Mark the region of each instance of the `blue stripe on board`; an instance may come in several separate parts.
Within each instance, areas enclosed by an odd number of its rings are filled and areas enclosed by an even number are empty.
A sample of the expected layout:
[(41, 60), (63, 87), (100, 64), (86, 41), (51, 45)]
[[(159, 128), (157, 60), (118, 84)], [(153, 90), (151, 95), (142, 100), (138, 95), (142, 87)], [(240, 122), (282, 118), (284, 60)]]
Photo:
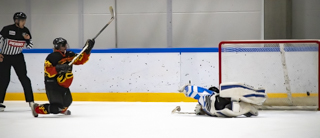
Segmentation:
[(246, 87), (242, 85), (228, 85), (224, 86), (221, 86), (221, 91), (224, 90), (234, 88), (240, 88), (238, 87), (251, 90), (262, 93), (265, 93), (265, 90), (261, 89), (262, 90), (256, 90), (249, 87)]
[[(218, 48), (214, 47), (215, 48), (128, 48), (108, 49), (93, 49), (91, 53), (172, 53), (191, 52), (189, 53), (196, 52), (218, 52)], [(222, 52), (279, 52), (281, 48), (277, 47), (263, 47), (259, 48), (229, 47), (224, 47), (226, 48), (222, 48)], [(299, 47), (285, 47), (285, 51), (289, 52), (300, 51), (319, 51), (319, 48), (316, 46), (303, 46)], [(23, 53), (50, 53), (54, 51), (51, 49), (23, 49)], [(80, 53), (81, 49), (69, 49), (72, 51), (76, 53)]]
[[(90, 52), (93, 53), (169, 53), (190, 52), (218, 52), (218, 48), (120, 48), (116, 49), (94, 49)], [(54, 51), (51, 49), (23, 49), (23, 53), (50, 53)], [(76, 53), (78, 53), (82, 50), (80, 49), (69, 49), (72, 51)]]
[[(262, 47), (258, 48), (242, 47), (224, 47), (226, 48), (222, 48), (222, 52), (280, 52), (280, 48), (278, 47)], [(319, 50), (318, 46), (296, 46), (292, 47), (285, 47), (284, 50), (288, 52), (301, 51), (317, 51)]]
[(26, 53), (49, 53), (53, 52), (53, 49), (23, 49), (23, 51), (21, 52)]

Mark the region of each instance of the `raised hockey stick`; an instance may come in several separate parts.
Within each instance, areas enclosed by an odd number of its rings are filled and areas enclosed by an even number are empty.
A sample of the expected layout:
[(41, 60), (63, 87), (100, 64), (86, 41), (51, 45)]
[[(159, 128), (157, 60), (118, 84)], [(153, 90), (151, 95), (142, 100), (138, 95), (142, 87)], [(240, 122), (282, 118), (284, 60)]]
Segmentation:
[[(105, 29), (115, 18), (115, 13), (111, 5), (109, 8), (111, 15), (112, 16), (110, 20), (98, 33), (94, 38), (91, 39), (94, 40), (105, 30)], [(75, 57), (73, 59), (68, 65), (71, 66), (74, 62), (77, 58), (78, 60), (78, 58), (88, 47), (88, 43), (86, 43), (85, 46), (79, 54)]]
[(197, 114), (194, 112), (181, 112), (181, 108), (182, 107), (178, 106), (177, 107), (173, 109), (171, 113), (174, 114)]

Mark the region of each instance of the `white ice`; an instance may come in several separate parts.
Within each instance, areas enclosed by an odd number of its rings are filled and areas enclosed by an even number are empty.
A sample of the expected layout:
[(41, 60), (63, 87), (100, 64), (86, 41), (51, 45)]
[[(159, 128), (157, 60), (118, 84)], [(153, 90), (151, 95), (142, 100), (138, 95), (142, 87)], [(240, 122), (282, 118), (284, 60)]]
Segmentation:
[(41, 115), (37, 118), (33, 117), (30, 109), (27, 103), (19, 101), (5, 101), (6, 108), (4, 112), (0, 112), (0, 138), (230, 138), (228, 137), (237, 138), (320, 138), (320, 111), (260, 111), (258, 117), (219, 118), (204, 116), (200, 116), (189, 114), (171, 114), (171, 110), (177, 106), (181, 106), (182, 111), (192, 112), (196, 103), (152, 103), (130, 102), (73, 102), (70, 108), (72, 116), (60, 115)]

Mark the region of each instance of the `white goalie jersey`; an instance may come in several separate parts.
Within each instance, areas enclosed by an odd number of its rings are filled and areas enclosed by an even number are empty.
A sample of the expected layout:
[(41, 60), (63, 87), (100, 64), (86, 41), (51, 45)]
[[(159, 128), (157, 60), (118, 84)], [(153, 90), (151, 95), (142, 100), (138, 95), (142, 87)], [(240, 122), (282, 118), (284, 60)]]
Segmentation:
[(186, 85), (182, 87), (183, 88), (179, 91), (184, 93), (188, 97), (198, 100), (200, 106), (196, 106), (196, 112), (201, 110), (197, 109), (200, 108), (207, 114), (211, 116), (226, 117), (234, 117), (244, 115), (248, 117), (253, 116), (258, 116), (258, 111), (255, 105), (261, 105), (265, 102), (266, 98), (265, 88), (260, 88), (256, 89), (253, 87), (245, 84), (239, 83), (222, 83), (220, 86), (220, 91), (213, 91), (197, 86)]

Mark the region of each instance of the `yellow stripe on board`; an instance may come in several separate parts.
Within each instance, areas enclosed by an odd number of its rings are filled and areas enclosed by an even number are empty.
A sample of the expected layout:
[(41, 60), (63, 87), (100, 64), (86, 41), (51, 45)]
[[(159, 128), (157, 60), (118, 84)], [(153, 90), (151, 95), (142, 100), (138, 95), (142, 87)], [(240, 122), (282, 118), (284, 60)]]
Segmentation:
[[(24, 93), (6, 93), (5, 100), (5, 101), (8, 100), (16, 100), (21, 101), (19, 100), (24, 101), (25, 101), (25, 98)], [(39, 100), (44, 101), (48, 101), (47, 96), (45, 93), (34, 93), (34, 97), (37, 102), (37, 100), (41, 101)]]
[[(185, 97), (185, 95), (181, 93), (72, 93), (73, 99), (75, 101), (100, 101), (121, 102), (195, 102), (197, 101), (191, 98)], [(23, 101), (25, 100), (24, 93), (7, 93), (5, 99), (6, 100), (14, 100)], [(47, 97), (45, 93), (34, 93), (34, 97), (35, 101), (48, 101)], [(268, 93), (267, 96), (269, 98), (286, 98), (288, 94), (280, 93)], [(307, 94), (301, 93), (294, 93), (293, 92), (292, 97), (307, 97)], [(312, 97), (316, 97), (319, 95), (313, 93), (309, 95)]]
[[(122, 102), (196, 102), (196, 100), (186, 97), (184, 94), (180, 93), (72, 93), (73, 100), (76, 101), (101, 101)], [(7, 93), (5, 99), (6, 100), (25, 100), (24, 93)], [(48, 101), (47, 97), (45, 93), (34, 93), (34, 97), (35, 101)]]
[(197, 101), (191, 98), (185, 97), (185, 95), (181, 93), (73, 93), (72, 95), (75, 101), (113, 101), (122, 102), (120, 101), (127, 102), (195, 102)]
[[(286, 93), (267, 93), (267, 97), (270, 98), (287, 98), (288, 97)], [(292, 93), (292, 97), (307, 97), (309, 96), (305, 93)], [(310, 95), (311, 97), (315, 97), (319, 95), (318, 94), (312, 93)]]

